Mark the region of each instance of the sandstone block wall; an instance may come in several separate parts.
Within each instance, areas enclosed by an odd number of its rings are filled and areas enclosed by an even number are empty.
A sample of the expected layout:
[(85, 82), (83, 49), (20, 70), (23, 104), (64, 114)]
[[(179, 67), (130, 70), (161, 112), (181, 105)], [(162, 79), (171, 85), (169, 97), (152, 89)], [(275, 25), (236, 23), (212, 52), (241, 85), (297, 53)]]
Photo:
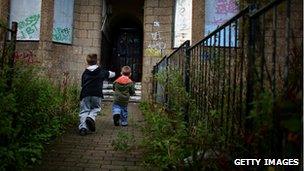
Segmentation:
[[(25, 60), (30, 63), (34, 63), (41, 67), (45, 75), (57, 82), (61, 80), (65, 72), (69, 74), (71, 81), (79, 83), (81, 75), (86, 65), (85, 58), (88, 53), (97, 53), (100, 58), (101, 37), (102, 9), (102, 0), (75, 0), (74, 5), (73, 32), (73, 37), (72, 44), (63, 44), (52, 42), (52, 31), (53, 25), (54, 1), (45, 1), (43, 0), (41, 8), (41, 22), (40, 41), (23, 41), (17, 43), (17, 58)], [(0, 12), (1, 20), (6, 21), (9, 15), (9, 0), (1, 0)]]
[(202, 39), (203, 39), (204, 35), (204, 28), (205, 10), (205, 0), (193, 0), (192, 3), (193, 3), (192, 6), (193, 7), (192, 12), (192, 38), (191, 45), (193, 45)]
[(101, 36), (102, 10), (102, 0), (75, 0), (74, 11), (73, 36), (72, 45), (69, 45), (54, 43), (54, 50), (52, 56), (54, 68), (61, 76), (63, 72), (69, 73), (71, 80), (75, 82), (80, 82), (81, 75), (86, 66), (85, 59), (86, 55), (90, 53), (97, 53), (100, 59)]
[(145, 0), (144, 9), (144, 41), (143, 50), (144, 54), (143, 59), (143, 72), (142, 85), (143, 93), (142, 97), (145, 101), (150, 98), (152, 85), (152, 74), (151, 74), (153, 67), (163, 56), (168, 55), (172, 52), (172, 24), (173, 18), (174, 0)]
[[(97, 53), (102, 62), (101, 49), (103, 46), (101, 42), (102, 35), (101, 31), (102, 19), (103, 0), (75, 0), (74, 10), (73, 33), (73, 37), (72, 44), (61, 44), (52, 42), (52, 33), (53, 23), (54, 1), (47, 1), (43, 0), (41, 12), (41, 26), (40, 41), (25, 41), (17, 43), (17, 57), (26, 59), (30, 63), (35, 62), (44, 69), (46, 75), (55, 80), (61, 80), (64, 73), (68, 73), (71, 80), (79, 83), (81, 75), (85, 67), (85, 58), (88, 53)], [(155, 64), (163, 57), (170, 54), (173, 50), (172, 45), (173, 36), (174, 0), (145, 0), (143, 10), (144, 10), (143, 23), (143, 75), (142, 79), (143, 99), (146, 100), (150, 98), (152, 85), (152, 76), (151, 72)], [(203, 38), (205, 12), (204, 7), (205, 0), (193, 0), (192, 31), (192, 46)], [(297, 0), (292, 5), (292, 19), (291, 24), (293, 29), (291, 37), (294, 37), (297, 44), (303, 42), (303, 24), (302, 11), (303, 1)], [(0, 0), (0, 18), (6, 23), (9, 15), (9, 0)]]

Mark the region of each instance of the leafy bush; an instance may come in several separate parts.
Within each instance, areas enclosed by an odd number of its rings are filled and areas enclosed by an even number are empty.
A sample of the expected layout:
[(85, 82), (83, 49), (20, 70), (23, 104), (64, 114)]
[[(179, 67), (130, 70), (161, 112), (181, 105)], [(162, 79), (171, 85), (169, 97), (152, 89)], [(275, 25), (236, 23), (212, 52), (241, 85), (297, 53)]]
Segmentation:
[[(289, 100), (283, 100), (284, 95), (279, 94), (277, 98), (273, 100), (270, 91), (259, 92), (252, 103), (253, 107), (248, 118), (252, 121), (252, 134), (244, 134), (244, 130), (233, 122), (231, 118), (226, 119), (232, 114), (221, 116), (220, 112), (216, 110), (211, 110), (203, 116), (190, 95), (185, 92), (182, 82), (182, 77), (174, 70), (162, 71), (156, 75), (156, 80), (162, 87), (167, 96), (168, 100), (166, 104), (145, 103), (141, 103), (140, 108), (144, 115), (147, 125), (143, 128), (144, 135), (143, 146), (145, 150), (145, 164), (149, 166), (157, 166), (163, 169), (175, 169), (182, 170), (186, 169), (193, 170), (232, 170), (237, 169), (233, 164), (233, 159), (243, 156), (259, 156), (263, 158), (274, 156), (273, 152), (281, 147), (273, 145), (278, 144), (277, 140), (286, 141), (287, 148), (282, 150), (287, 154), (294, 154), (289, 157), (295, 157), (300, 158), (300, 153), (295, 150), (300, 148), (300, 140), (299, 135), (301, 131), (300, 127), (301, 123), (300, 98), (296, 93), (289, 91), (288, 95), (294, 97), (294, 102)], [(273, 119), (274, 115), (281, 114), (277, 128), (273, 123)], [(189, 122), (186, 124), (184, 118), (184, 111), (186, 105), (188, 109)], [(284, 130), (288, 136), (278, 138), (279, 130)], [(228, 122), (221, 124), (220, 119)], [(225, 104), (223, 111), (227, 111)], [(160, 92), (158, 95), (163, 96)]]
[[(163, 107), (160, 105), (155, 104), (141, 103), (140, 108), (144, 115), (147, 126), (142, 129), (145, 135), (142, 144), (145, 150), (145, 165), (150, 166), (156, 166), (160, 167), (164, 169), (170, 169), (179, 167), (183, 164), (179, 163), (185, 158), (189, 156), (190, 152), (187, 148), (187, 131), (185, 128), (184, 116), (182, 112), (185, 106), (185, 102), (187, 98), (187, 95), (182, 85), (182, 79), (176, 70), (173, 69), (168, 71), (162, 71), (156, 75), (156, 79), (168, 96), (167, 104)], [(177, 94), (173, 92), (180, 92)]]
[(111, 145), (113, 146), (115, 150), (120, 150), (126, 152), (130, 151), (134, 145), (134, 135), (132, 135), (129, 133), (121, 131), (119, 131), (115, 140), (113, 140)]
[(29, 67), (21, 69), (21, 67), (16, 67), (12, 86), (10, 90), (7, 90), (5, 75), (0, 78), (0, 114), (0, 135), (1, 139), (0, 150), (0, 170), (19, 170), (32, 164), (38, 162), (43, 151), (43, 144), (62, 133), (66, 125), (73, 124), (75, 123), (77, 116), (75, 113), (78, 108), (78, 91), (76, 86), (66, 87), (66, 93), (62, 93), (62, 91), (45, 78), (38, 77), (35, 70)]
[(181, 117), (177, 116), (173, 118), (166, 114), (165, 110), (160, 106), (155, 106), (142, 103), (140, 106), (142, 112), (143, 112), (147, 125), (144, 129), (144, 139), (142, 143), (145, 150), (145, 164), (148, 166), (157, 166), (166, 169), (173, 167), (179, 166), (181, 160), (191, 154), (187, 151), (186, 144), (187, 139), (187, 135), (184, 123)]

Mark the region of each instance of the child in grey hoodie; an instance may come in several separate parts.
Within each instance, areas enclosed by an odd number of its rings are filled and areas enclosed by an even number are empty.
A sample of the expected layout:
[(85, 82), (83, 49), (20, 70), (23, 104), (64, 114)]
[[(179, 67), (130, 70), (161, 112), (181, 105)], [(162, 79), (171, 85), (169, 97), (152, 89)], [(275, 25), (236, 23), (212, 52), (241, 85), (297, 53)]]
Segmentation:
[(86, 58), (87, 64), (89, 65), (83, 73), (82, 76), (81, 85), (82, 87), (80, 97), (81, 100), (80, 105), (80, 111), (79, 118), (80, 116), (79, 133), (81, 135), (86, 135), (88, 131), (94, 132), (95, 130), (95, 120), (96, 116), (101, 110), (101, 100), (103, 96), (102, 91), (103, 85), (103, 81), (106, 79), (111, 78), (115, 76), (115, 73), (113, 72), (102, 69), (101, 67), (97, 65), (97, 54), (89, 54)]

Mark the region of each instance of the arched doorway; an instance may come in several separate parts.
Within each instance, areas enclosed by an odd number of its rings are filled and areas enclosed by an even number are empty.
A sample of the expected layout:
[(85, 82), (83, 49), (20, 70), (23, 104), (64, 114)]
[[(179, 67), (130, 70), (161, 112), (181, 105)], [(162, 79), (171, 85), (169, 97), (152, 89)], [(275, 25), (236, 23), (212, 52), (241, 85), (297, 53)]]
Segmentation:
[(111, 9), (111, 13), (109, 18), (107, 28), (108, 26), (107, 32), (103, 34), (102, 46), (106, 46), (107, 50), (102, 51), (103, 61), (107, 68), (112, 70), (116, 72), (117, 76), (119, 76), (121, 67), (127, 65), (132, 68), (132, 80), (137, 82), (141, 82), (142, 72), (143, 40), (143, 28), (142, 19), (143, 15), (142, 8), (142, 1), (140, 4), (138, 0), (126, 0), (118, 2), (113, 0), (109, 0), (108, 4)]
[(114, 70), (119, 73), (121, 67), (127, 65), (132, 68), (132, 79), (137, 82), (141, 81), (142, 71), (142, 27), (135, 22), (131, 19), (126, 17), (119, 17), (117, 24), (112, 26), (113, 34), (112, 32), (113, 43), (112, 56), (110, 62)]

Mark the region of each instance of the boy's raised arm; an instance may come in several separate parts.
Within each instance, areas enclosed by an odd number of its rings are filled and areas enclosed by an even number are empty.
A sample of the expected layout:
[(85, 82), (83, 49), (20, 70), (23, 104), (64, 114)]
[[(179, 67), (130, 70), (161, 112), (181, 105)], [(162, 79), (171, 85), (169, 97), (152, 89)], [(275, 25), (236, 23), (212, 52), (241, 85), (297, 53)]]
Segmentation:
[(116, 72), (108, 71), (109, 73), (109, 78), (111, 78), (115, 77), (116, 74), (114, 73)]

